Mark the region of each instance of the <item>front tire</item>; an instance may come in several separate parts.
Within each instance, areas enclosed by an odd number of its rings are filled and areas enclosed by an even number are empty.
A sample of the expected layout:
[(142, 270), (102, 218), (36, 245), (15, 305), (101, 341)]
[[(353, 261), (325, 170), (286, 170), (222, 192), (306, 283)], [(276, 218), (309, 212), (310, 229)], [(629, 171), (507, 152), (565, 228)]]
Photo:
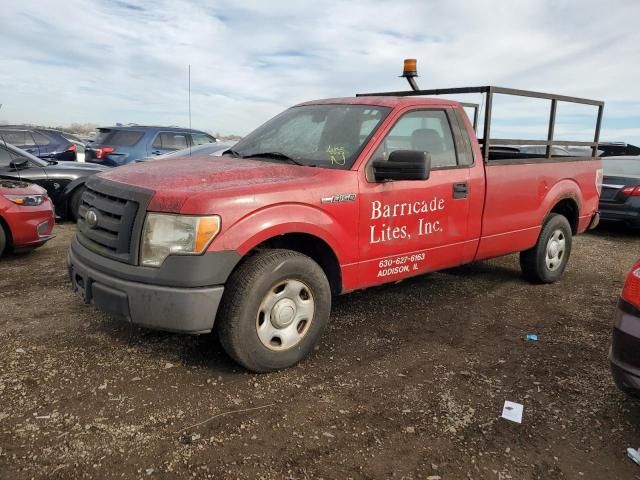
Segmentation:
[(79, 215), (79, 208), (81, 204), (82, 196), (86, 189), (84, 185), (83, 185), (76, 188), (73, 192), (70, 200), (69, 207), (69, 217), (75, 222), (77, 222)]
[(260, 373), (291, 367), (311, 353), (318, 342), (329, 320), (331, 305), (331, 290), (325, 273), (317, 263), (305, 255), (289, 250), (275, 249), (261, 252), (247, 259), (231, 276), (227, 284), (217, 323), (221, 344), (230, 357), (249, 370)]
[(1, 222), (0, 225), (0, 257), (3, 254), (7, 246), (7, 236), (3, 226)]
[(572, 233), (570, 225), (566, 217), (558, 214), (550, 214), (543, 226), (536, 244), (533, 248), (520, 253), (520, 265), (525, 278), (535, 283), (552, 283), (557, 281), (563, 274), (570, 256), (572, 244)]

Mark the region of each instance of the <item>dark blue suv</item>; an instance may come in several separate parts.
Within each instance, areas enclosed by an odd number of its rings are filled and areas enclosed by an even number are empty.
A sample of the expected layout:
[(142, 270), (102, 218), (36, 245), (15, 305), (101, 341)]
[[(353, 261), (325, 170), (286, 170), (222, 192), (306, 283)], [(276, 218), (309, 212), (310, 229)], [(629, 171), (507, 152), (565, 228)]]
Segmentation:
[(78, 155), (82, 155), (84, 151), (84, 142), (77, 137), (71, 134), (57, 130), (19, 125), (2, 125), (0, 128), (0, 143), (4, 143), (11, 144), (40, 158), (64, 161), (74, 161), (78, 160)]
[(99, 128), (95, 140), (87, 145), (85, 161), (114, 167), (123, 165), (142, 158), (163, 154), (193, 146), (217, 142), (214, 137), (204, 132), (186, 128), (131, 125)]

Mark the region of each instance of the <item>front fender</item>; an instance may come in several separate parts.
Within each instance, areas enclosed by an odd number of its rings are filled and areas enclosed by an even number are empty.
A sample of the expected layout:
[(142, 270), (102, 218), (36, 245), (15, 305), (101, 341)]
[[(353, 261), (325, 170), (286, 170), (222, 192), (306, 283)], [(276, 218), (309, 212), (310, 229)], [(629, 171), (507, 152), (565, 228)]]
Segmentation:
[(71, 197), (74, 191), (79, 187), (84, 185), (86, 180), (89, 177), (80, 177), (68, 183), (61, 194), (59, 195), (57, 205), (58, 209), (56, 210), (65, 214), (61, 216), (67, 217), (68, 209), (69, 205), (68, 204)]
[(212, 244), (212, 248), (221, 245), (224, 250), (234, 250), (244, 255), (261, 243), (271, 238), (281, 235), (295, 233), (300, 233), (312, 235), (324, 241), (333, 250), (340, 264), (348, 263), (349, 257), (344, 240), (340, 243), (337, 239), (351, 239), (357, 241), (338, 221), (326, 212), (318, 208), (305, 204), (287, 204), (273, 205), (253, 212), (239, 220), (224, 231), (220, 239)]
[(84, 184), (87, 178), (88, 177), (80, 177), (68, 183), (63, 191), (62, 195), (64, 198), (68, 198), (77, 187)]

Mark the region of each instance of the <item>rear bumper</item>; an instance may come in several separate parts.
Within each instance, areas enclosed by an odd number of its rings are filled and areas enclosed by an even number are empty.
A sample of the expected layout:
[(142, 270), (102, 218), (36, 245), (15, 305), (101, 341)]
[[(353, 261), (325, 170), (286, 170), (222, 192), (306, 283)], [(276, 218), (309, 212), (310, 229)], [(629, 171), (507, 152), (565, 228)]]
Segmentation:
[(85, 163), (91, 163), (108, 167), (116, 167), (121, 165), (109, 159), (98, 160), (94, 158), (85, 157)]
[(601, 202), (600, 207), (600, 213), (602, 221), (611, 221), (624, 222), (631, 225), (640, 227), (640, 199), (638, 202), (638, 206), (626, 203), (622, 204), (612, 204), (604, 202)]
[(137, 325), (149, 328), (183, 333), (196, 334), (208, 333), (212, 330), (217, 311), (224, 292), (224, 285), (185, 286), (160, 285), (156, 283), (146, 283), (129, 279), (121, 278), (126, 274), (118, 275), (111, 264), (118, 262), (102, 258), (103, 266), (95, 263), (95, 255), (74, 240), (68, 254), (68, 267), (73, 289), (87, 304), (92, 303), (99, 309), (116, 317)]
[(615, 314), (615, 321), (612, 338), (612, 344), (609, 353), (609, 357), (613, 378), (616, 384), (622, 391), (636, 396), (640, 395), (640, 312), (629, 304), (621, 300)]

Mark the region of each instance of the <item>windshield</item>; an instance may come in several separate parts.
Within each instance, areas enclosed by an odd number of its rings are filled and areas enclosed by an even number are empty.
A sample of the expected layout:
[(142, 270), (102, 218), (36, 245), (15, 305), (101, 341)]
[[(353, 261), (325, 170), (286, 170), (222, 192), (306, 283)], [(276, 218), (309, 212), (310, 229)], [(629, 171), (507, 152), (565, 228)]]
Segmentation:
[(603, 169), (605, 175), (614, 176), (627, 176), (640, 177), (640, 157), (630, 158), (619, 158), (615, 159), (606, 157), (603, 160)]
[(349, 169), (376, 129), (389, 112), (391, 108), (360, 105), (327, 104), (323, 105), (309, 105), (290, 108), (272, 119), (239, 141), (232, 149), (234, 153), (242, 157), (258, 156), (260, 154), (272, 154), (269, 159), (291, 159), (300, 164), (326, 168)]

